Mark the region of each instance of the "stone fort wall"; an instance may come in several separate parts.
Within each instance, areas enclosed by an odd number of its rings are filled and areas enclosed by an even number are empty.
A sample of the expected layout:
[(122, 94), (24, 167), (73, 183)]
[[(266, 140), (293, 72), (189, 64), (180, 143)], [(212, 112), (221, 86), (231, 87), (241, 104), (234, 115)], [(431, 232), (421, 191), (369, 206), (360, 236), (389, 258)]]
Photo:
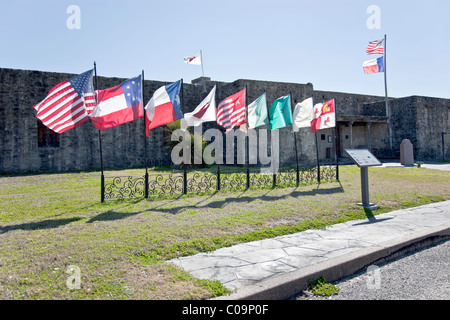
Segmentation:
[[(387, 115), (384, 106), (384, 97), (321, 91), (315, 91), (312, 84), (283, 83), (240, 79), (230, 83), (211, 81), (205, 81), (194, 84), (184, 83), (182, 112), (191, 112), (203, 99), (215, 84), (217, 86), (216, 103), (247, 86), (248, 103), (252, 101), (266, 91), (268, 105), (281, 96), (292, 94), (293, 105), (313, 95), (315, 102), (336, 99), (338, 154), (344, 156), (343, 149), (348, 147), (348, 119), (357, 124), (352, 129), (353, 146), (363, 147), (368, 145), (366, 122), (376, 120), (371, 127), (370, 146), (377, 156), (384, 158), (396, 157), (398, 153), (397, 149), (402, 139), (409, 138), (414, 145), (416, 154), (423, 159), (441, 159), (442, 155), (441, 132), (449, 132), (449, 100), (425, 97), (411, 97), (392, 100), (392, 124), (395, 129), (393, 137), (394, 147), (390, 149), (387, 125), (381, 119)], [(89, 120), (75, 128), (55, 137), (47, 138), (41, 125), (35, 117), (36, 111), (31, 107), (41, 101), (53, 86), (74, 76), (70, 74), (23, 70), (0, 69), (0, 130), (1, 134), (0, 157), (0, 173), (53, 172), (96, 170), (100, 169), (99, 142), (99, 132)], [(122, 168), (141, 167), (145, 165), (144, 140), (147, 144), (149, 166), (171, 165), (170, 157), (163, 148), (165, 131), (163, 126), (152, 130), (149, 139), (144, 136), (144, 117), (138, 120), (101, 132), (104, 168)], [(299, 162), (304, 165), (316, 163), (315, 135), (308, 129), (301, 129), (297, 135)], [(290, 126), (279, 131), (280, 165), (295, 165), (294, 138)], [(321, 160), (330, 159), (330, 149), (334, 145), (328, 140), (333, 134), (331, 129), (321, 131), (318, 140)], [(144, 104), (150, 99), (154, 91), (168, 82), (145, 80)], [(126, 79), (98, 77), (98, 89), (105, 89), (119, 84)], [(217, 127), (215, 123), (207, 123), (203, 125), (204, 130)], [(450, 147), (447, 147), (446, 158), (450, 159)]]

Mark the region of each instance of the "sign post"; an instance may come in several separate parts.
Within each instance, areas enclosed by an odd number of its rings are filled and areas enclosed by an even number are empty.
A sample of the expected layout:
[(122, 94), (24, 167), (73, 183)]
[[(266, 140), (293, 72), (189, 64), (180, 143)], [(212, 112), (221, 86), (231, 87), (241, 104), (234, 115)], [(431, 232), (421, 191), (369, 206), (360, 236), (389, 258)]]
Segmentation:
[(365, 208), (372, 210), (376, 210), (380, 208), (373, 203), (370, 203), (369, 198), (368, 168), (374, 166), (381, 166), (382, 164), (369, 150), (365, 149), (345, 149), (345, 151), (361, 170), (361, 183), (362, 203), (357, 203)]

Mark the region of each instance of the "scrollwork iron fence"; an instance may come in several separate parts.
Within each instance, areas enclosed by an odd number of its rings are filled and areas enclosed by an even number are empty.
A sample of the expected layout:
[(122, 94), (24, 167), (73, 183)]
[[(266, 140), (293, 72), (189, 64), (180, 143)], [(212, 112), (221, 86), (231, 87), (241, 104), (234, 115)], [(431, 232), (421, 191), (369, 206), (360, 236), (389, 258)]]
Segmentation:
[(121, 177), (107, 178), (104, 186), (103, 193), (104, 199), (122, 199), (147, 198), (175, 197), (190, 193), (214, 192), (218, 190), (240, 190), (276, 187), (290, 187), (317, 182), (338, 180), (338, 166), (324, 166), (316, 167), (282, 168), (274, 174), (261, 172), (261, 169), (256, 169), (228, 168), (222, 171), (192, 171), (194, 172), (181, 171), (169, 173), (159, 173), (141, 177)]

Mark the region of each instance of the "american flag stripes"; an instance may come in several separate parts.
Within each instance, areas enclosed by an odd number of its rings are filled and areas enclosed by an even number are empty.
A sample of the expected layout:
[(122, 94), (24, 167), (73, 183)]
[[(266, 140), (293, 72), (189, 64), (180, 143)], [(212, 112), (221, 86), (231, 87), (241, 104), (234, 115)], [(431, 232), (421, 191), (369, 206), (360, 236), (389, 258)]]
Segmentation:
[(368, 55), (373, 54), (384, 54), (384, 39), (380, 40), (378, 40), (370, 42), (366, 50), (366, 51)]
[(217, 123), (226, 129), (226, 134), (230, 131), (235, 127), (246, 123), (245, 92), (245, 88), (239, 92), (233, 95), (228, 97), (219, 103), (217, 113)]
[(93, 69), (68, 80), (61, 82), (51, 89), (46, 98), (33, 107), (37, 112), (36, 117), (41, 120), (43, 124), (52, 130), (58, 133), (62, 133), (79, 125), (87, 120), (95, 105), (95, 99), (92, 81), (94, 71)]

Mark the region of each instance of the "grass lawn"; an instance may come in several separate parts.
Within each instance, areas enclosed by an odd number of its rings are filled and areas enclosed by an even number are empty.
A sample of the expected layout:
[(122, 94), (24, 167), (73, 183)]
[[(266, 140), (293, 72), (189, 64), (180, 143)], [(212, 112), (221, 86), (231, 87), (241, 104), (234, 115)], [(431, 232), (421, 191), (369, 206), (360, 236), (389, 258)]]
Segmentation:
[[(158, 199), (110, 200), (100, 204), (100, 178), (97, 172), (11, 176), (0, 177), (0, 299), (205, 299), (228, 292), (219, 282), (196, 279), (165, 261), (178, 256), (193, 254), (248, 241), (292, 233), (355, 219), (366, 218), (369, 213), (355, 204), (361, 201), (359, 169), (355, 166), (341, 166), (340, 181), (296, 187), (240, 191), (223, 191), (200, 195), (193, 193), (175, 198)], [(427, 169), (395, 167), (387, 168), (375, 167), (369, 169), (370, 200), (380, 206), (376, 214), (450, 199), (450, 173)], [(67, 272), (70, 265), (78, 266), (81, 273), (81, 289), (69, 290), (66, 281), (72, 275)], [(143, 176), (143, 169), (122, 171), (121, 175)]]

